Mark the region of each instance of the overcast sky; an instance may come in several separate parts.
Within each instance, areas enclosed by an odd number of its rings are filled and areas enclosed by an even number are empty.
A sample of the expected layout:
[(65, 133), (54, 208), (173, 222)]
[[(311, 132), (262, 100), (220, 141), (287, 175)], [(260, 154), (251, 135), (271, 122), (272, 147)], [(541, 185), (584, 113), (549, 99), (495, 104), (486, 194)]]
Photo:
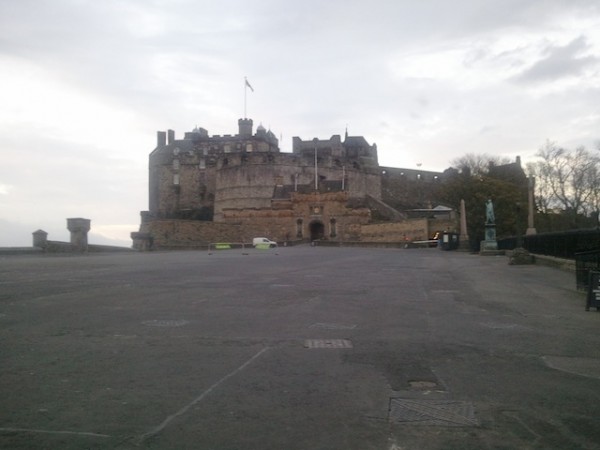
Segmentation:
[(282, 151), (291, 152), (292, 137), (326, 139), (335, 134), (361, 135), (378, 146), (380, 165), (442, 171), (465, 153), (485, 153), (530, 161), (547, 139), (569, 148), (583, 145), (592, 150), (600, 139), (600, 2), (596, 0), (369, 0), (253, 0), (102, 0), (0, 0), (0, 246), (31, 246), (31, 232), (41, 228), (48, 232), (51, 240), (70, 240), (65, 221), (69, 216), (92, 219), (89, 242), (130, 246), (129, 233), (139, 228), (139, 212), (148, 208), (147, 160), (156, 143), (156, 131), (174, 129), (178, 138), (198, 125), (212, 134), (237, 134), (237, 120), (244, 115), (244, 76), (255, 89), (248, 92), (247, 116), (280, 136)]

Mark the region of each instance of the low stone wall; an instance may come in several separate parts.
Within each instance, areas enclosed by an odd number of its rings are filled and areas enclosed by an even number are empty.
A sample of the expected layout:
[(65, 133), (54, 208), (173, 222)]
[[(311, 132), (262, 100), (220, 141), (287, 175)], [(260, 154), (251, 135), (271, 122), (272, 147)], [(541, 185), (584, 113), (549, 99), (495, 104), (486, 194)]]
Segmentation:
[(390, 222), (375, 224), (362, 225), (361, 230), (361, 241), (366, 242), (404, 242), (418, 240), (424, 240), (428, 239), (429, 229), (427, 219), (415, 219), (401, 222)]
[[(153, 220), (143, 224), (139, 233), (132, 233), (134, 248), (139, 250), (156, 249), (166, 249), (207, 248), (209, 243), (220, 242), (244, 242), (244, 238), (240, 224), (233, 224), (186, 220)], [(145, 247), (143, 241), (149, 241)]]
[[(296, 222), (288, 210), (274, 212), (262, 210), (247, 210), (235, 213), (235, 222), (215, 222), (173, 219), (150, 220), (143, 222), (139, 232), (132, 232), (133, 248), (137, 250), (166, 249), (207, 248), (210, 243), (222, 242), (239, 243), (250, 243), (254, 237), (264, 236), (282, 243), (291, 240), (298, 239)], [(436, 231), (456, 228), (456, 224), (452, 221), (422, 218), (418, 219), (409, 219), (399, 222), (387, 222), (371, 224), (360, 223), (359, 220), (369, 220), (358, 213), (356, 216), (336, 216), (338, 233), (335, 239), (329, 236), (329, 222), (324, 220), (326, 228), (326, 241), (334, 245), (360, 245), (355, 243), (378, 243), (383, 247), (406, 245), (416, 241), (427, 241)], [(302, 239), (307, 239), (309, 232), (307, 222), (303, 226)], [(233, 220), (233, 216), (227, 219)]]
[(17, 255), (35, 255), (43, 253), (43, 249), (34, 247), (0, 247), (0, 256)]
[(361, 225), (361, 241), (368, 242), (386, 242), (390, 243), (401, 242), (425, 241), (430, 239), (436, 231), (449, 230), (456, 230), (457, 226), (456, 221), (423, 218), (409, 219), (399, 222), (388, 222), (376, 224)]
[(575, 273), (576, 271), (576, 265), (575, 260), (563, 259), (544, 255), (540, 255), (532, 254), (535, 264), (553, 267), (563, 270)]

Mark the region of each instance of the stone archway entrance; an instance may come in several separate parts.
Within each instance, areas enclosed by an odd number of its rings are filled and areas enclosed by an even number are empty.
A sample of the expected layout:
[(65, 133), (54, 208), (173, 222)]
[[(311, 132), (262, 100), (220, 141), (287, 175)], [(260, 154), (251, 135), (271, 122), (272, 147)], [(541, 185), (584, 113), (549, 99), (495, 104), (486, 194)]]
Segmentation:
[(310, 237), (311, 241), (318, 240), (324, 238), (324, 224), (319, 221), (315, 221), (311, 223), (310, 224), (309, 228), (310, 232)]

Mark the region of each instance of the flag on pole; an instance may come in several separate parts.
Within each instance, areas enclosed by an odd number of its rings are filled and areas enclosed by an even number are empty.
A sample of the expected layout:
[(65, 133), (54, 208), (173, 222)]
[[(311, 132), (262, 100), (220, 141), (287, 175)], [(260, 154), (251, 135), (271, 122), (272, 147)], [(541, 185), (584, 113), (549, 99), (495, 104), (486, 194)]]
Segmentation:
[(245, 78), (245, 82), (246, 86), (250, 88), (253, 93), (254, 91), (254, 90), (250, 83), (248, 82), (247, 78)]

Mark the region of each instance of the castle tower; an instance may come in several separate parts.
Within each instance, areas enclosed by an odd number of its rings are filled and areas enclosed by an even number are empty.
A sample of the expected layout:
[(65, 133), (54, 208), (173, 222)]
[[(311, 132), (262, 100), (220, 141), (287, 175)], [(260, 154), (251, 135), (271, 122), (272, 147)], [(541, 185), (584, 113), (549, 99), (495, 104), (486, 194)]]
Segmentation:
[(239, 136), (242, 137), (251, 137), (252, 135), (253, 123), (252, 119), (243, 118), (245, 119), (240, 119), (238, 120), (239, 130)]
[(71, 244), (73, 251), (82, 252), (86, 252), (88, 248), (88, 239), (87, 235), (90, 229), (90, 219), (80, 218), (67, 218), (67, 227), (71, 234)]

